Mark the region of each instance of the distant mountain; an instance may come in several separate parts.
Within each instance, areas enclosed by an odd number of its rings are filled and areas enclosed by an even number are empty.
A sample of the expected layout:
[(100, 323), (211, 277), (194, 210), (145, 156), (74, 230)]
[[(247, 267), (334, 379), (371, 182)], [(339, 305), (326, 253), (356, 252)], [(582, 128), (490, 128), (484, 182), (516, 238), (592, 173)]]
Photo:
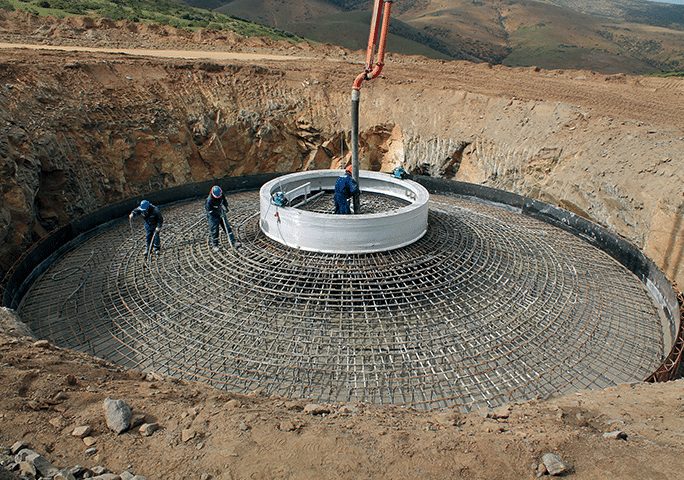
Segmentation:
[[(548, 68), (581, 68), (609, 72), (643, 72), (684, 70), (684, 5), (636, 0), (399, 0), (394, 3), (388, 50), (409, 54), (420, 54), (440, 58), (467, 59), (518, 66), (536, 65)], [(372, 0), (186, 0), (187, 3), (268, 25), (322, 42), (337, 44), (354, 49), (362, 49), (366, 46)]]
[(681, 6), (684, 1), (667, 3), (638, 0), (615, 0), (611, 1), (569, 0), (551, 0), (547, 2), (591, 15), (600, 16), (619, 21), (642, 23), (649, 25), (679, 28), (684, 28), (684, 7)]

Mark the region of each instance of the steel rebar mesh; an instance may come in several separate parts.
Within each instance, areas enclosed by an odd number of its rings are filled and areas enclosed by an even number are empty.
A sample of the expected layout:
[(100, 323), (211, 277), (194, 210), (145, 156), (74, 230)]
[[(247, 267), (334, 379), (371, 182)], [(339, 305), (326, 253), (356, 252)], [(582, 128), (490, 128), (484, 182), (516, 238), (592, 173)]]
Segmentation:
[(231, 195), (229, 217), (242, 247), (236, 254), (222, 237), (222, 250), (214, 254), (208, 247), (208, 233), (201, 200), (166, 207), (161, 256), (145, 263), (142, 227), (136, 223), (134, 232), (123, 222), (89, 240), (58, 260), (33, 286), (21, 307), (21, 315), (39, 337), (132, 367), (159, 372), (237, 392), (247, 392), (260, 388), (268, 394), (328, 401), (410, 405), (419, 408), (458, 407), (464, 410), (643, 379), (658, 366), (664, 351), (659, 313), (640, 281), (609, 256), (567, 232), (518, 213), (455, 196), (431, 196), (428, 233), (416, 243), (394, 251), (361, 255), (336, 255), (298, 251), (269, 240), (259, 229), (258, 194), (252, 192)]
[[(387, 195), (376, 193), (365, 192), (360, 197), (360, 208), (362, 213), (367, 214), (390, 212), (411, 204), (411, 202)], [(296, 205), (299, 201), (303, 204), (298, 207), (299, 209), (318, 213), (325, 213), (334, 214), (334, 207), (333, 192), (329, 191), (326, 191), (315, 194), (311, 200), (305, 199), (301, 197), (292, 203)]]

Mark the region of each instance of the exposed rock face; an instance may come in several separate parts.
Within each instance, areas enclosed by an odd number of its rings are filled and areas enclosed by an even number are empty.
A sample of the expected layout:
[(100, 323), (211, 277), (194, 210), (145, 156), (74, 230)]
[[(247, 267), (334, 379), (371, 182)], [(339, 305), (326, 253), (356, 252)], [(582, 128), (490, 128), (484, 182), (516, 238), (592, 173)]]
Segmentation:
[[(355, 65), (335, 64), (335, 71), (302, 69), (298, 63), (265, 67), (246, 64), (229, 65), (141, 59), (123, 60), (74, 54), (75, 58), (52, 60), (47, 55), (34, 63), (10, 56), (0, 68), (0, 277), (31, 244), (72, 219), (107, 204), (155, 190), (201, 180), (265, 172), (338, 167), (349, 161), (349, 78), (354, 78)], [(681, 157), (684, 139), (668, 128), (653, 130), (637, 121), (591, 115), (586, 108), (565, 103), (512, 99), (450, 89), (449, 71), (418, 86), (412, 81), (382, 80), (365, 89), (361, 114), (361, 168), (388, 171), (400, 164), (411, 171), (490, 185), (553, 203), (610, 227), (642, 247), (675, 281), (684, 286)]]
[(23, 336), (32, 337), (33, 335), (27, 324), (23, 323), (13, 310), (4, 307), (0, 307), (0, 332), (13, 336), (19, 337)]

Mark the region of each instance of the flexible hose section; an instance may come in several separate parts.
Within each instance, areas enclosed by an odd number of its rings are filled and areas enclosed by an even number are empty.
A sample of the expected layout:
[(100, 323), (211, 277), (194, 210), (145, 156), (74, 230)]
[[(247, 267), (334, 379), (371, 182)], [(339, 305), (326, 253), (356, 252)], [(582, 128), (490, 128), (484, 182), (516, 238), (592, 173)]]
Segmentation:
[[(351, 128), (352, 158), (352, 175), (355, 181), (359, 182), (358, 134), (359, 124), (360, 90), (363, 80), (371, 80), (379, 76), (384, 65), (385, 48), (389, 24), (392, 0), (375, 0), (371, 23), (371, 26), (367, 50), (366, 65), (363, 73), (359, 74), (354, 80), (352, 92)], [(360, 213), (360, 195), (355, 195), (353, 199), (354, 213)], [(373, 65), (376, 47), (377, 45), (377, 62)], [(381, 34), (378, 42), (378, 32)]]

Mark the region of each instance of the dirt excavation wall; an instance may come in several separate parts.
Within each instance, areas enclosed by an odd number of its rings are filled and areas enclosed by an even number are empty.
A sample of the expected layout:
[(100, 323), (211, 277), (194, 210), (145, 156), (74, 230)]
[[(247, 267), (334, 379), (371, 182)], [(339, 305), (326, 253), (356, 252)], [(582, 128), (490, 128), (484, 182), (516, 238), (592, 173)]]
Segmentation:
[[(335, 61), (302, 65), (302, 61), (276, 62), (262, 66), (145, 59), (91, 54), (34, 54), (30, 57), (9, 52), (0, 63), (0, 276), (32, 242), (56, 227), (105, 204), (162, 188), (224, 176), (335, 167), (348, 158), (349, 82), (359, 66)], [(535, 100), (532, 87), (525, 98), (503, 91), (499, 94), (473, 93), (459, 83), (463, 75), (447, 71), (438, 77), (422, 74), (419, 65), (399, 65), (362, 92), (362, 168), (388, 171), (400, 163), (414, 172), (485, 184), (556, 204), (617, 231), (641, 247), (675, 281), (684, 286), (684, 240), (681, 154), (684, 150), (681, 120), (665, 117), (659, 125), (657, 107), (642, 116), (612, 105), (584, 105), (581, 91), (566, 94), (579, 103)], [(470, 66), (486, 78), (514, 70)], [(541, 72), (516, 72), (533, 85), (544, 80)]]

